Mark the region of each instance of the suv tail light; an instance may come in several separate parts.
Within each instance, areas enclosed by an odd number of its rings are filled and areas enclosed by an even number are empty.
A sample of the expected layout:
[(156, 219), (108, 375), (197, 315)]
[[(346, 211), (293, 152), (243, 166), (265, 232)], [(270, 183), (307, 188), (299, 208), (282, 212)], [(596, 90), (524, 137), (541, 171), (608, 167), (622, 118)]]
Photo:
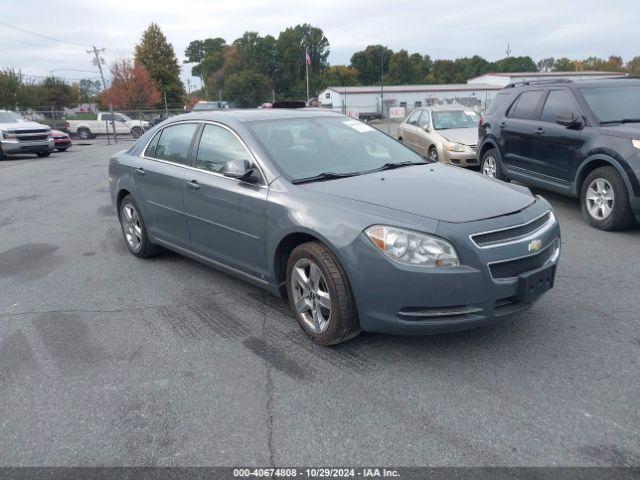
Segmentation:
[(484, 120), (482, 116), (481, 115), (479, 121), (478, 125), (480, 128), (483, 124), (483, 122)]

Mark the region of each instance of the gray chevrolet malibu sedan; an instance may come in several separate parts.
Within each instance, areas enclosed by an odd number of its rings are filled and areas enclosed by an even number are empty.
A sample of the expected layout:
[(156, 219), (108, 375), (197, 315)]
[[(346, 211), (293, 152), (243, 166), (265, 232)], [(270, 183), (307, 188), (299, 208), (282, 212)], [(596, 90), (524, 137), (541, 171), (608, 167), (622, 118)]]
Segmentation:
[(164, 247), (220, 269), (288, 298), (301, 329), (314, 341), (322, 345), (337, 344), (365, 331), (399, 334), (424, 334), (473, 328), (525, 309), (553, 285), (560, 249), (560, 229), (549, 203), (523, 187), (499, 182), (474, 172), (427, 161), (391, 137), (359, 121), (330, 112), (303, 110), (256, 110), (195, 113), (172, 118), (144, 134), (131, 148), (112, 157), (109, 166), (109, 182), (127, 247), (136, 257), (150, 257)]

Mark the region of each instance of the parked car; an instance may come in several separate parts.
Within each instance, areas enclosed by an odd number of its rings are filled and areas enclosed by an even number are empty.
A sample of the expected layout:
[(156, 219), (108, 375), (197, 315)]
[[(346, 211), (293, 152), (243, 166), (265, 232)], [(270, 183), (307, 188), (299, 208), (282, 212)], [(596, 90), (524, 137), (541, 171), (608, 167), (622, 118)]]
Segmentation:
[(128, 250), (137, 257), (150, 257), (164, 247), (243, 278), (275, 294), (288, 298), (302, 331), (322, 346), (346, 341), (362, 330), (400, 334), (432, 333), (473, 328), (527, 308), (553, 285), (560, 249), (560, 229), (549, 203), (522, 186), (505, 184), (471, 171), (428, 162), (389, 136), (357, 120), (327, 111), (257, 109), (182, 115), (145, 134), (131, 148), (112, 157), (109, 164), (110, 191)]
[(67, 133), (57, 130), (51, 130), (51, 136), (54, 141), (54, 146), (57, 151), (62, 152), (66, 151), (67, 149), (71, 147), (72, 143), (70, 137)]
[(467, 108), (448, 105), (446, 106), (433, 106), (414, 110), (398, 127), (398, 139), (421, 155), (429, 158), (433, 161), (438, 161), (459, 166), (478, 166), (476, 151), (479, 115), (474, 111)]
[(0, 161), (9, 155), (30, 154), (35, 154), (40, 157), (48, 157), (53, 150), (54, 146), (54, 142), (50, 135), (51, 130), (49, 126), (42, 124), (25, 120), (20, 114), (10, 111), (0, 110)]
[(516, 180), (521, 183), (554, 191), (567, 196), (579, 197), (585, 219), (596, 228), (606, 230), (624, 229), (640, 218), (640, 79), (622, 78), (592, 81), (543, 81), (512, 84), (500, 92), (483, 116), (479, 126), (481, 170), (487, 175), (503, 180)]
[(193, 106), (192, 111), (195, 112), (202, 111), (225, 110), (231, 108), (229, 102), (223, 101), (199, 101)]
[(149, 128), (149, 122), (142, 120), (133, 120), (127, 116), (121, 113), (113, 113), (103, 112), (98, 114), (96, 120), (70, 120), (66, 122), (66, 129), (71, 133), (75, 134), (82, 139), (85, 140), (92, 138), (99, 134), (112, 134), (112, 118), (115, 126), (116, 133), (122, 135), (131, 135), (135, 138), (139, 138), (145, 130)]

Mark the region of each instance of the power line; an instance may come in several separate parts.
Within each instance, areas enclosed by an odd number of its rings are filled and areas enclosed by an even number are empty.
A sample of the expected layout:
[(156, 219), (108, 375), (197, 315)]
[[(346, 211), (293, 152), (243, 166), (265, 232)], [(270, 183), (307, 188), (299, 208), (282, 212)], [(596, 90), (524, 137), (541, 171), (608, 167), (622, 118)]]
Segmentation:
[(0, 38), (3, 38), (12, 41), (22, 43), (28, 45), (46, 48), (49, 48), (49, 46), (41, 44), (35, 43), (30, 42), (13, 38), (2, 35), (0, 35)]
[(83, 47), (83, 48), (87, 47), (91, 47), (90, 45), (64, 40), (59, 39), (34, 32), (12, 25), (2, 21), (0, 21), (0, 25), (3, 25), (10, 28), (26, 33), (46, 39), (62, 43)]

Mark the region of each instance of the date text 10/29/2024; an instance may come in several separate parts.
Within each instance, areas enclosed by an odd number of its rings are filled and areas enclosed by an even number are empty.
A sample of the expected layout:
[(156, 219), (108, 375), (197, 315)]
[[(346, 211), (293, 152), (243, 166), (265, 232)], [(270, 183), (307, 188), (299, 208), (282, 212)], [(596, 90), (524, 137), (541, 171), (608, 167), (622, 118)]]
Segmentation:
[(233, 477), (291, 478), (295, 477), (306, 478), (400, 478), (400, 474), (397, 470), (384, 468), (236, 468), (233, 471)]

